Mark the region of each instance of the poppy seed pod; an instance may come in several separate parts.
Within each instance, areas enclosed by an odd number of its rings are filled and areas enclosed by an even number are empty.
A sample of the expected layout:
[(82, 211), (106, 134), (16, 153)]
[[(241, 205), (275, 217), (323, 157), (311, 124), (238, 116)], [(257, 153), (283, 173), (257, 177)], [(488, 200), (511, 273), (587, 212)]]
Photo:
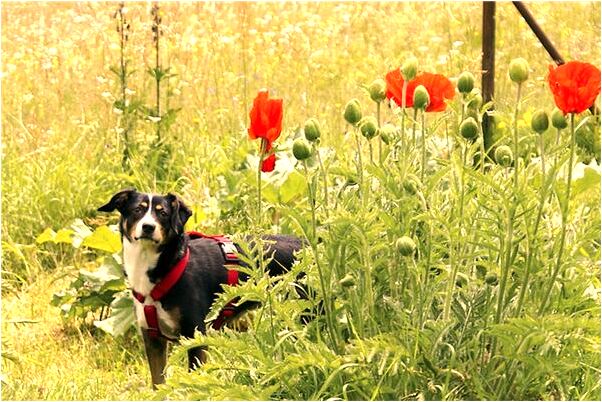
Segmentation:
[(403, 236), (403, 237), (397, 239), (395, 245), (396, 248), (401, 255), (405, 257), (410, 256), (415, 252), (416, 246), (414, 240), (407, 236)]
[(367, 116), (362, 118), (359, 124), (360, 131), (363, 136), (369, 140), (375, 137), (378, 133), (378, 122), (374, 116)]
[(552, 125), (556, 128), (559, 129), (565, 129), (568, 125), (567, 119), (566, 118), (561, 110), (557, 108), (555, 108), (551, 116)]
[(311, 118), (307, 120), (306, 121), (304, 125), (304, 131), (305, 137), (308, 141), (312, 142), (318, 139), (321, 135), (319, 123), (316, 118)]
[(396, 128), (393, 124), (387, 123), (380, 128), (380, 136), (383, 142), (388, 145), (393, 141), (395, 137)]
[(418, 62), (416, 58), (412, 56), (407, 60), (404, 62), (400, 69), (402, 74), (403, 79), (406, 81), (410, 81), (414, 79), (416, 77), (418, 69)]
[(531, 120), (531, 127), (536, 133), (541, 134), (547, 130), (549, 126), (549, 119), (548, 115), (546, 111), (542, 109), (540, 109), (533, 114)]
[(473, 89), (469, 95), (467, 106), (469, 109), (473, 109), (478, 110), (481, 106), (483, 102), (483, 98), (479, 90), (480, 89), (474, 88)]
[(457, 87), (460, 93), (467, 94), (471, 92), (473, 90), (475, 78), (473, 74), (469, 72), (464, 72), (460, 74), (460, 75), (457, 82)]
[(498, 276), (494, 273), (490, 274), (485, 277), (485, 282), (489, 285), (493, 286), (497, 285), (498, 281)]
[(510, 61), (508, 73), (511, 80), (516, 83), (519, 84), (527, 80), (529, 75), (529, 69), (528, 62), (523, 58), (517, 58)]
[(386, 82), (380, 78), (373, 81), (370, 85), (368, 89), (371, 98), (374, 102), (379, 103), (383, 101), (386, 97)]
[(505, 145), (501, 145), (496, 148), (494, 155), (496, 162), (503, 167), (507, 167), (511, 165), (513, 161), (513, 155), (512, 151), (510, 147)]
[(300, 138), (296, 140), (295, 140), (293, 144), (293, 154), (296, 159), (300, 161), (307, 159), (310, 156), (311, 152), (310, 145), (304, 139)]
[(463, 121), (460, 126), (460, 133), (462, 137), (468, 140), (473, 140), (477, 138), (479, 132), (478, 127), (476, 120), (472, 117), (469, 117)]
[(362, 116), (361, 105), (358, 99), (354, 98), (347, 103), (345, 107), (344, 113), (344, 117), (346, 121), (350, 124), (355, 125), (361, 120)]
[(352, 276), (354, 275), (347, 273), (339, 282), (340, 285), (345, 288), (349, 287), (354, 286), (356, 282), (354, 277)]
[(402, 185), (405, 191), (410, 194), (413, 195), (417, 193), (419, 189), (420, 185), (420, 181), (417, 176), (416, 176), (412, 174), (408, 174), (402, 183)]
[(413, 96), (413, 109), (426, 109), (430, 102), (430, 97), (427, 90), (423, 85), (418, 85), (415, 89)]

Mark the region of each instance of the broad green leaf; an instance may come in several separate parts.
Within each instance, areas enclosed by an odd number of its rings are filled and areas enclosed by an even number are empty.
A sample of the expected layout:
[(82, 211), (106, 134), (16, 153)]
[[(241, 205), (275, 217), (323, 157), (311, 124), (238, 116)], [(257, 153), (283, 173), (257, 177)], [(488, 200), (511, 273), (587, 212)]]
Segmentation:
[(106, 226), (100, 226), (89, 236), (83, 240), (82, 245), (92, 248), (97, 249), (111, 253), (117, 252), (121, 250), (121, 242), (119, 234), (112, 231)]
[(133, 301), (128, 292), (124, 291), (117, 295), (113, 302), (111, 304), (111, 315), (107, 318), (101, 321), (97, 320), (93, 322), (95, 326), (115, 337), (122, 335), (132, 326), (135, 324), (135, 318)]
[(304, 194), (307, 188), (305, 177), (297, 171), (293, 171), (288, 177), (284, 183), (279, 190), (280, 198), (283, 203), (287, 203), (296, 198)]
[(601, 177), (599, 172), (592, 168), (585, 167), (583, 177), (578, 179), (572, 184), (574, 191), (574, 197), (584, 192), (591, 190), (598, 192), (600, 191), (600, 183)]

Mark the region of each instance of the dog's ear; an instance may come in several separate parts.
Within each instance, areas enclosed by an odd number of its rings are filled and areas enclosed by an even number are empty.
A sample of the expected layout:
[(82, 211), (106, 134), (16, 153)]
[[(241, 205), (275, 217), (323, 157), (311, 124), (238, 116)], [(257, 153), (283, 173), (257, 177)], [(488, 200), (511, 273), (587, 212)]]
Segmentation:
[(98, 211), (105, 212), (112, 212), (117, 209), (120, 212), (122, 212), (125, 205), (128, 200), (136, 191), (135, 189), (125, 189), (115, 194), (108, 203), (98, 208)]
[(178, 235), (183, 233), (185, 224), (192, 214), (192, 212), (183, 202), (180, 198), (173, 194), (169, 193), (166, 197), (172, 209), (171, 218), (171, 225), (175, 233)]

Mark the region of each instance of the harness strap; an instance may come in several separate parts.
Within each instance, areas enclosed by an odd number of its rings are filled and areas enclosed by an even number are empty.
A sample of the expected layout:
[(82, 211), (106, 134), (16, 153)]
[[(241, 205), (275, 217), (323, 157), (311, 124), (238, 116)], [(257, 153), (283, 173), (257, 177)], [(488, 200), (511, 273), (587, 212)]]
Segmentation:
[[(160, 282), (155, 285), (149, 294), (153, 301), (160, 301), (171, 289), (179, 280), (184, 272), (189, 261), (190, 253), (189, 247), (187, 248), (184, 255)], [(162, 337), (170, 340), (174, 340), (164, 335), (160, 332), (157, 310), (155, 306), (151, 304), (145, 304), (146, 296), (132, 289), (132, 293), (135, 299), (143, 305), (143, 310), (148, 329), (147, 329), (149, 336), (153, 338)], [(225, 261), (225, 265), (239, 265), (240, 261), (237, 255), (237, 250), (234, 244), (229, 238), (219, 235), (211, 236), (205, 235), (199, 232), (188, 232), (189, 238), (207, 238), (216, 241), (220, 247), (224, 256)], [(233, 316), (236, 312), (235, 303), (238, 301), (238, 297), (226, 304), (212, 324), (213, 328), (218, 330), (223, 326), (227, 319)], [(236, 286), (239, 281), (239, 271), (230, 268), (227, 272), (227, 285), (232, 286)]]

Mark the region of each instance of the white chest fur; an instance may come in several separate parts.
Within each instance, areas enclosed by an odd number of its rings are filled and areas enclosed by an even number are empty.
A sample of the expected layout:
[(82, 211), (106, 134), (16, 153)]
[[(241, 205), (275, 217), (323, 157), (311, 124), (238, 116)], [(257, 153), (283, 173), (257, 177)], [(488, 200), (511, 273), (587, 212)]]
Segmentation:
[(156, 309), (161, 331), (168, 336), (173, 336), (177, 335), (178, 325), (173, 316), (164, 310), (160, 302), (155, 301), (150, 297), (150, 293), (154, 285), (150, 280), (147, 273), (156, 266), (159, 256), (150, 243), (143, 241), (139, 241), (129, 242), (124, 236), (123, 241), (123, 256), (124, 266), (129, 284), (132, 289), (146, 297), (145, 303), (143, 304), (136, 300), (134, 302), (137, 321), (138, 325), (142, 328), (148, 328), (144, 312), (144, 305), (154, 305)]

